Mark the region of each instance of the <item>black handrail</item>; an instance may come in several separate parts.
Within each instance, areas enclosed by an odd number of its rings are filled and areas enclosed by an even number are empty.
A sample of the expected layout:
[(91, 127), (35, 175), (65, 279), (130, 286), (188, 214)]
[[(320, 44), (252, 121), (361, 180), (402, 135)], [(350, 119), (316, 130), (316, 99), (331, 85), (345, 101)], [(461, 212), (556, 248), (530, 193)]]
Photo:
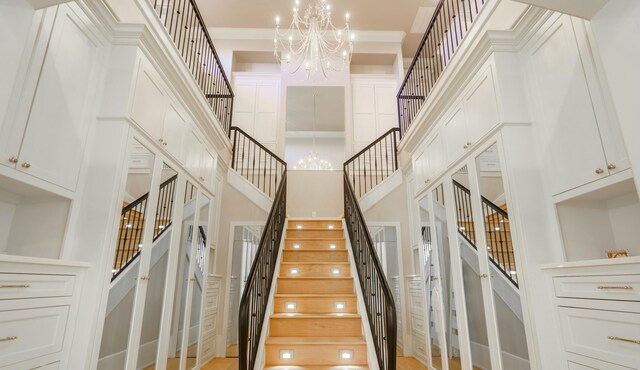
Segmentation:
[[(508, 213), (485, 197), (481, 197), (482, 202), (483, 218), (485, 225), (485, 229), (489, 258), (493, 265), (510, 281), (518, 288), (518, 282), (517, 269), (515, 259), (513, 252), (513, 245), (509, 226)], [(457, 181), (453, 180), (454, 188), (454, 196), (456, 205), (458, 228), (458, 232), (477, 250), (471, 205), (471, 198), (470, 191)]]
[[(120, 227), (112, 271), (112, 281), (133, 262), (137, 258), (141, 251), (140, 245), (142, 241), (147, 204), (149, 193), (146, 193), (122, 209), (121, 216)], [(175, 194), (177, 176), (176, 174), (162, 183), (159, 188), (159, 194), (154, 224), (153, 241), (155, 241), (172, 225), (173, 206)]]
[(411, 125), (413, 120), (422, 107), (430, 93), (471, 27), (486, 0), (440, 0), (435, 10), (432, 18), (409, 68), (397, 95), (398, 115), (401, 138), (405, 134)]
[(269, 296), (275, 273), (275, 268), (285, 224), (286, 214), (286, 198), (287, 178), (285, 169), (275, 199), (265, 225), (256, 254), (246, 281), (239, 308), (239, 370), (252, 370), (255, 365), (258, 348), (265, 317)]
[(360, 198), (391, 175), (398, 169), (397, 146), (399, 139), (399, 128), (392, 128), (373, 142), (352, 157), (344, 163), (344, 170), (351, 183), (356, 195)]
[(346, 172), (344, 176), (344, 211), (345, 219), (362, 292), (375, 348), (379, 367), (382, 370), (396, 370), (396, 348), (397, 332), (396, 311), (393, 296), (378, 258), (367, 226), (359, 206), (358, 201)]
[(231, 127), (230, 132), (230, 137), (233, 148), (231, 166), (238, 173), (267, 195), (268, 197), (273, 199), (279, 187), (279, 182), (283, 180), (283, 175), (287, 167), (286, 163), (270, 150), (254, 139), (241, 129), (237, 127)]
[(229, 132), (232, 120), (233, 102), (234, 95), (230, 84), (225, 73), (202, 16), (194, 0), (153, 0), (153, 8), (172, 39), (208, 103), (212, 108), (225, 133)]

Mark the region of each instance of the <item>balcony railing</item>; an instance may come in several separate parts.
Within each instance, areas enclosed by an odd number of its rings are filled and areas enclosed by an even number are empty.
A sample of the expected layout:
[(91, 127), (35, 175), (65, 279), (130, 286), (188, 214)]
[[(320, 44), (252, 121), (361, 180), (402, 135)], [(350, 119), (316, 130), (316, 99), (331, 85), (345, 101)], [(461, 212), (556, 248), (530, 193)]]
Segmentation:
[(417, 114), (425, 103), (427, 98), (471, 27), (487, 0), (441, 0), (437, 6), (430, 23), (405, 77), (397, 96), (400, 133), (401, 137), (407, 132)]
[(234, 94), (233, 93), (203, 19), (194, 0), (151, 0), (156, 13), (168, 32), (208, 103), (212, 108), (215, 115), (218, 119), (225, 133), (229, 132), (231, 124)]

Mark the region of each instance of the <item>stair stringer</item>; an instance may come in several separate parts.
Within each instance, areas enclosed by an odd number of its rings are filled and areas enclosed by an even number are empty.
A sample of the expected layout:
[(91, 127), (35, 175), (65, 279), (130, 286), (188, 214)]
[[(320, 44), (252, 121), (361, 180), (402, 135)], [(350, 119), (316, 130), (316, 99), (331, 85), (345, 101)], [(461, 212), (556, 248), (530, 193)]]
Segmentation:
[(348, 251), (351, 276), (353, 276), (357, 300), (358, 313), (360, 313), (363, 329), (363, 331), (367, 347), (367, 353), (368, 365), (370, 370), (380, 370), (377, 358), (377, 354), (376, 352), (367, 312), (361, 288), (360, 281), (356, 266), (349, 234), (345, 220), (342, 219), (343, 228), (345, 237), (345, 246)]
[(229, 167), (227, 174), (227, 183), (230, 185), (261, 209), (268, 213), (271, 209), (274, 201), (271, 199), (257, 187), (237, 172), (237, 171)]
[[(519, 291), (503, 274), (492, 262), (489, 262), (492, 278), (491, 280), (493, 289), (498, 295), (503, 300), (518, 319), (523, 323), (523, 316)], [(461, 249), (461, 256), (467, 264), (476, 274), (480, 274), (477, 250), (465, 238), (458, 234), (458, 242), (465, 247)]]
[(286, 231), (289, 219), (287, 217), (283, 225), (282, 237), (280, 242), (278, 256), (276, 260), (275, 269), (271, 284), (271, 288), (269, 293), (269, 297), (265, 311), (263, 321), (263, 326), (261, 332), (254, 368), (254, 370), (261, 370), (265, 368), (266, 360), (266, 340), (269, 335), (269, 330), (270, 318), (274, 312), (274, 298), (277, 285), (277, 280), (279, 276), (280, 267), (286, 238)]

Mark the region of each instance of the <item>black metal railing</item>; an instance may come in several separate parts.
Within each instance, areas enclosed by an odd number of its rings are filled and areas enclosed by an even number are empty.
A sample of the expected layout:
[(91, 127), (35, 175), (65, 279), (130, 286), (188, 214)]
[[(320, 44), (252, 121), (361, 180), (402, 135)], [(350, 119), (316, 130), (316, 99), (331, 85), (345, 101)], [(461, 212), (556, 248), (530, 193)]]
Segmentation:
[(207, 245), (207, 240), (205, 232), (203, 227), (199, 225), (198, 231), (198, 235), (196, 249), (196, 262), (199, 269), (202, 274), (206, 273), (205, 272), (205, 265), (204, 267)]
[(397, 146), (399, 139), (399, 128), (393, 128), (384, 134), (352, 157), (348, 161), (344, 163), (344, 170), (358, 198), (362, 197), (365, 194), (394, 173), (398, 169)]
[[(518, 288), (518, 278), (508, 217), (507, 212), (484, 197), (481, 197), (482, 201), (482, 207), (489, 258), (495, 267)], [(471, 209), (471, 198), (469, 190), (458, 182), (454, 180), (454, 194), (456, 205), (458, 232), (477, 250), (473, 219), (473, 215)]]
[(275, 273), (275, 268), (285, 224), (286, 214), (286, 195), (287, 179), (286, 168), (281, 180), (269, 215), (263, 230), (258, 248), (246, 281), (239, 308), (239, 337), (238, 341), (239, 357), (239, 370), (250, 370), (254, 368), (259, 347), (259, 343), (263, 325), (266, 320), (265, 316), (271, 288)]
[(358, 204), (358, 199), (351, 185), (351, 181), (345, 171), (344, 180), (344, 211), (345, 219), (362, 292), (378, 361), (378, 365), (381, 370), (396, 370), (396, 349), (397, 331), (396, 312), (394, 300), (379, 260), (366, 223)]
[(154, 9), (184, 60), (208, 103), (212, 108), (224, 131), (228, 133), (231, 125), (234, 95), (230, 84), (225, 73), (195, 0), (150, 0), (153, 4)]
[[(122, 209), (119, 233), (114, 261), (112, 271), (112, 281), (134, 261), (141, 252), (145, 218), (149, 193), (145, 194)], [(157, 240), (171, 225), (172, 221), (174, 199), (175, 195), (177, 174), (160, 184), (158, 203), (154, 223), (153, 241)]]
[(473, 24), (484, 4), (488, 0), (441, 0), (437, 5), (433, 16), (397, 95), (400, 134), (401, 138), (410, 127), (415, 116), (419, 112), (436, 83)]
[(272, 199), (276, 196), (280, 183), (283, 179), (287, 166), (285, 162), (267, 148), (254, 139), (241, 129), (237, 127), (231, 127), (230, 136), (233, 148), (233, 154), (231, 164), (233, 169)]

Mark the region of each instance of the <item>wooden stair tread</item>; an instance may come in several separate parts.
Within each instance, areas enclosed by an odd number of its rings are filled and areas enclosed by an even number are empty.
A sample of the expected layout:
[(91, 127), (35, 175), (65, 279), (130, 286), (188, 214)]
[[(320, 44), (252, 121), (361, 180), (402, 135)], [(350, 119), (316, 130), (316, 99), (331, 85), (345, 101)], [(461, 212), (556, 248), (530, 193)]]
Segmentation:
[(364, 337), (268, 337), (265, 344), (306, 344), (310, 345), (327, 344), (366, 344), (366, 341)]
[(289, 365), (283, 366), (268, 366), (263, 369), (266, 370), (368, 370), (369, 368), (365, 363), (360, 365), (337, 366), (314, 366), (310, 365), (302, 366)]
[(326, 294), (306, 294), (302, 293), (296, 294), (279, 294), (277, 293), (273, 296), (283, 298), (292, 298), (296, 297), (305, 298), (332, 298), (330, 297), (337, 298), (351, 298), (356, 296), (356, 294), (355, 293), (351, 294), (336, 294), (332, 293)]
[(325, 280), (329, 281), (329, 280), (333, 281), (340, 280), (353, 280), (353, 277), (294, 277), (282, 276), (278, 276), (278, 279), (285, 280), (294, 280), (298, 281), (307, 280)]
[(342, 253), (348, 250), (346, 248), (342, 249), (329, 249), (323, 248), (325, 249), (319, 248), (321, 249), (284, 249), (288, 252), (300, 252), (304, 253), (309, 252), (340, 252)]
[[(291, 237), (287, 236), (284, 240), (299, 241), (334, 241), (339, 242), (347, 240), (343, 237), (325, 237), (321, 238), (317, 237)], [(297, 229), (292, 229), (295, 230)]]
[[(339, 262), (323, 262), (325, 261), (315, 262), (303, 261), (299, 262), (287, 261), (283, 261), (282, 260), (281, 265), (331, 265), (350, 265), (350, 262), (343, 262), (345, 261)], [(332, 250), (327, 250), (330, 251), (334, 251)]]
[(348, 319), (361, 318), (360, 314), (354, 313), (298, 313), (275, 313), (270, 316), (270, 318), (275, 319), (338, 319)]

